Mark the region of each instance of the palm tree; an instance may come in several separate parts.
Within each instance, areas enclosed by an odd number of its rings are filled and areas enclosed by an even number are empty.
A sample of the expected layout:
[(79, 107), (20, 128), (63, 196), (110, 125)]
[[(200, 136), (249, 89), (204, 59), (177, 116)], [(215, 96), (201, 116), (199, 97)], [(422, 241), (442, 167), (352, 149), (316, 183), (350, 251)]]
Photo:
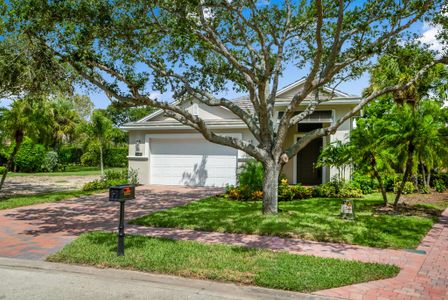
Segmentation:
[(103, 155), (104, 149), (109, 139), (113, 133), (113, 128), (112, 123), (101, 111), (97, 110), (92, 113), (91, 121), (88, 126), (88, 130), (90, 134), (95, 140), (98, 144), (100, 155), (100, 161), (101, 175), (104, 176), (104, 170)]
[(5, 181), (7, 174), (11, 169), (16, 155), (23, 141), (25, 134), (29, 133), (33, 130), (32, 117), (32, 106), (29, 100), (25, 98), (13, 102), (10, 109), (2, 109), (0, 112), (0, 123), (1, 129), (10, 139), (10, 141), (14, 143), (13, 149), (7, 161), (5, 170), (0, 181), (0, 190), (1, 190)]

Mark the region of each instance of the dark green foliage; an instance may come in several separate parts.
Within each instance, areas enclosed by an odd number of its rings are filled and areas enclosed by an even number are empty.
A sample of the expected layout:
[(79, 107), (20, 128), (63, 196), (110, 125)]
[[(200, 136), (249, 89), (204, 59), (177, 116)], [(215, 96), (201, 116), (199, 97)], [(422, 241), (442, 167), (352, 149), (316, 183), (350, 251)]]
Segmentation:
[[(104, 165), (107, 167), (127, 167), (127, 163), (128, 147), (120, 147), (118, 148), (109, 148), (105, 150), (104, 157)], [(100, 164), (99, 149), (96, 144), (92, 143), (87, 147), (85, 152), (81, 155), (81, 164), (85, 166), (97, 166)]]
[[(402, 194), (406, 195), (407, 194), (411, 194), (417, 191), (417, 189), (414, 184), (413, 182), (407, 181), (404, 186), (402, 193)], [(399, 181), (394, 184), (394, 193), (396, 193), (398, 189), (401, 184), (401, 182)]]
[(94, 191), (106, 189), (112, 186), (129, 183), (127, 179), (123, 179), (109, 180), (99, 179), (101, 180), (96, 180), (87, 183), (83, 186), (82, 191)]
[(279, 194), (279, 201), (289, 201), (296, 200), (307, 199), (312, 197), (313, 189), (308, 187), (305, 187), (300, 184), (293, 185), (289, 185), (286, 181), (282, 181), (279, 187), (278, 196)]
[(336, 198), (359, 198), (363, 197), (363, 193), (361, 189), (356, 184), (335, 179), (332, 179), (331, 181), (314, 187), (313, 194), (315, 197)]
[(263, 167), (261, 163), (254, 160), (249, 160), (242, 165), (239, 171), (238, 176), (238, 186), (242, 193), (245, 198), (250, 198), (252, 193), (258, 191), (262, 191), (263, 183)]
[(448, 187), (448, 173), (439, 173), (441, 172), (433, 174), (433, 175), (431, 179), (431, 185), (434, 186), (435, 186), (435, 181), (438, 180), (443, 181), (446, 187), (447, 185)]
[(105, 150), (104, 163), (106, 167), (126, 167), (128, 164), (127, 155), (128, 157), (128, 147), (120, 147), (116, 148), (109, 148)]
[(361, 190), (364, 195), (369, 194), (373, 192), (378, 189), (378, 181), (368, 175), (361, 175), (360, 173), (356, 172), (352, 175), (352, 180), (350, 181), (354, 187), (356, 187)]
[(126, 170), (106, 170), (103, 178), (99, 179), (100, 180), (95, 180), (84, 185), (82, 191), (92, 191), (106, 189), (111, 186), (129, 183), (134, 184), (138, 184), (138, 178), (133, 170), (129, 171), (125, 169)]
[(14, 163), (17, 171), (22, 172), (38, 172), (42, 170), (42, 165), (46, 154), (46, 150), (44, 146), (40, 144), (35, 144), (30, 138), (26, 138), (22, 144), (14, 160)]
[(444, 181), (439, 179), (434, 181), (434, 187), (437, 192), (441, 193), (445, 191), (446, 189), (446, 185)]
[(80, 164), (81, 162), (81, 157), (83, 153), (81, 148), (74, 146), (63, 146), (65, 147), (61, 147), (58, 151), (58, 156), (60, 164), (64, 165), (75, 164)]

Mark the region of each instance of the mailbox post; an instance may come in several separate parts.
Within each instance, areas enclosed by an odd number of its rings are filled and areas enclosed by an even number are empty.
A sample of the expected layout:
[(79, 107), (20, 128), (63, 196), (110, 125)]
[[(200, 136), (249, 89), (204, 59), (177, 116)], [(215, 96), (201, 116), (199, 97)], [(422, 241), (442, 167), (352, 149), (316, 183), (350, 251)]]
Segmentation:
[(135, 185), (124, 184), (126, 185), (121, 185), (113, 186), (109, 188), (109, 201), (119, 202), (120, 204), (118, 235), (117, 256), (124, 256), (124, 240), (125, 236), (124, 229), (124, 209), (126, 200), (135, 199)]

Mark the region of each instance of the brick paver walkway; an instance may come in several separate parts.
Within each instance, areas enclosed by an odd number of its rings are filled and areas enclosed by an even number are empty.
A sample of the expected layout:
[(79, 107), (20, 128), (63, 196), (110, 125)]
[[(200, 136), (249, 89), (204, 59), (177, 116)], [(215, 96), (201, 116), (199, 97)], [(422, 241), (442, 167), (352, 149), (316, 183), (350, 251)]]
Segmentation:
[(417, 249), (424, 252), (418, 253), (402, 250), (382, 249), (332, 243), (326, 243), (266, 236), (222, 233), (163, 228), (154, 228), (138, 226), (131, 226), (126, 229), (128, 233), (187, 240), (194, 240), (207, 243), (224, 243), (251, 247), (255, 247), (286, 251), (293, 253), (326, 257), (373, 262), (397, 265), (402, 269), (397, 277), (389, 279), (370, 282), (321, 291), (317, 292), (318, 295), (351, 299), (448, 299), (448, 208), (442, 215), (440, 222), (434, 226)]
[[(118, 203), (109, 202), (106, 194), (82, 197), (77, 199), (36, 205), (6, 210), (0, 210), (0, 256), (30, 259), (41, 259), (58, 250), (83, 232), (94, 230), (112, 230), (116, 228), (118, 223)], [(147, 186), (137, 188), (136, 199), (126, 203), (126, 218), (130, 219), (154, 211), (185, 204), (190, 201), (199, 199), (214, 193), (221, 192), (221, 189), (194, 188), (166, 186)]]

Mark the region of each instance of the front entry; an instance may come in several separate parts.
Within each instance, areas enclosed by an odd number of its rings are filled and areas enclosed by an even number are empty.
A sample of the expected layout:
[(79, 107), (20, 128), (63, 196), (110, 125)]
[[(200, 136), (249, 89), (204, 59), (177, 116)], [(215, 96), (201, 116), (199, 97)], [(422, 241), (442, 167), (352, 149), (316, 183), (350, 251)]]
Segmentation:
[(316, 164), (323, 145), (323, 139), (319, 138), (312, 141), (304, 148), (297, 154), (297, 183), (301, 183), (303, 185), (317, 185), (322, 183), (322, 168), (315, 167)]

